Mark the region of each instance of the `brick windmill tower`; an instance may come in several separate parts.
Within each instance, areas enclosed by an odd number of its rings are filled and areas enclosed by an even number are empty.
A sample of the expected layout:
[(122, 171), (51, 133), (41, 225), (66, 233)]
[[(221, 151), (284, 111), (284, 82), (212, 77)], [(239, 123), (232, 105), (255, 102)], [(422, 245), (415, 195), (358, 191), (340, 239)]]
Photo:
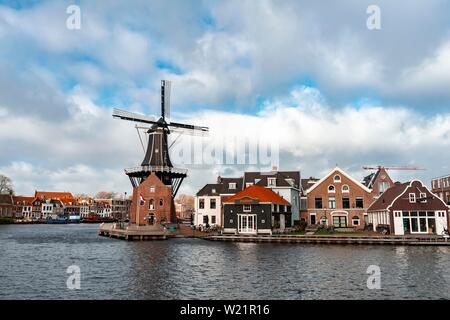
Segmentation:
[[(136, 127), (145, 153), (144, 159), (139, 167), (124, 170), (129, 178), (133, 187), (132, 205), (130, 215), (131, 223), (141, 225), (157, 225), (163, 223), (172, 223), (176, 222), (174, 199), (184, 179), (187, 175), (187, 170), (174, 168), (170, 159), (168, 135), (174, 132), (181, 134), (200, 135), (207, 134), (209, 128), (174, 122), (170, 122), (170, 95), (171, 81), (161, 80), (161, 115), (158, 120), (152, 116), (147, 116), (118, 109), (113, 109), (113, 117), (120, 119), (139, 123)], [(147, 141), (146, 148), (140, 130), (144, 131), (144, 137)]]

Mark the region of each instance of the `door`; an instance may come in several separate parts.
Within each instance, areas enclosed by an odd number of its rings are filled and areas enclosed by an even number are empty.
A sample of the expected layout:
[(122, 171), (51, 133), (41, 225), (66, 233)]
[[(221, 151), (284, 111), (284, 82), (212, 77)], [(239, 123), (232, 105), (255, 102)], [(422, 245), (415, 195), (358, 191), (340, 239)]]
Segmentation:
[(311, 225), (315, 225), (316, 223), (316, 214), (311, 214), (310, 217), (310, 223)]
[(343, 228), (347, 227), (347, 217), (345, 216), (333, 216), (333, 224), (335, 228)]
[(238, 232), (241, 233), (245, 234), (246, 233), (251, 234), (255, 234), (256, 232), (256, 215), (248, 215), (242, 214), (244, 215), (238, 215)]

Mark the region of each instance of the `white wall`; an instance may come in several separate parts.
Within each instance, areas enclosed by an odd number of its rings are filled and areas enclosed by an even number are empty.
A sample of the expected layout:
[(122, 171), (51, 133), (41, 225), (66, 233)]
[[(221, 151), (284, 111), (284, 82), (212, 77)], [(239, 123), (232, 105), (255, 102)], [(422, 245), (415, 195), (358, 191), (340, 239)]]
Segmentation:
[[(195, 196), (194, 199), (195, 203), (194, 204), (195, 213), (194, 214), (194, 225), (196, 226), (203, 225), (203, 217), (208, 215), (208, 219), (210, 226), (212, 223), (212, 216), (216, 217), (216, 224), (220, 227), (222, 226), (221, 215), (221, 200), (220, 196)], [(215, 198), (216, 202), (216, 208), (211, 210), (210, 205), (210, 200)], [(200, 199), (204, 199), (205, 203), (204, 208), (200, 210), (199, 205)]]

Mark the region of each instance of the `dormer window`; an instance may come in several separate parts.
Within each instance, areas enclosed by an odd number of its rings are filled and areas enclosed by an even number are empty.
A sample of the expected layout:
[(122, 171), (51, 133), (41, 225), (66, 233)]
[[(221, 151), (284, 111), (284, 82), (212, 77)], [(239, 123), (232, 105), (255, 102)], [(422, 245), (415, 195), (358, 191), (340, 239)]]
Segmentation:
[(214, 187), (212, 190), (213, 195), (215, 192), (216, 194), (216, 189)]
[(415, 193), (410, 193), (409, 196), (409, 202), (412, 203), (416, 203), (416, 197)]
[(328, 188), (328, 192), (331, 193), (335, 193), (335, 187), (332, 185), (331, 184)]
[(231, 190), (235, 190), (236, 188), (236, 183), (229, 183), (229, 189)]
[(251, 186), (254, 184), (250, 182), (247, 182), (246, 184), (246, 188)]
[(247, 204), (243, 205), (243, 212), (251, 212), (251, 205)]
[(276, 178), (269, 178), (267, 179), (268, 183), (268, 186), (271, 187), (276, 186)]
[(340, 183), (341, 182), (341, 178), (340, 175), (335, 175), (334, 178), (334, 182), (336, 183)]

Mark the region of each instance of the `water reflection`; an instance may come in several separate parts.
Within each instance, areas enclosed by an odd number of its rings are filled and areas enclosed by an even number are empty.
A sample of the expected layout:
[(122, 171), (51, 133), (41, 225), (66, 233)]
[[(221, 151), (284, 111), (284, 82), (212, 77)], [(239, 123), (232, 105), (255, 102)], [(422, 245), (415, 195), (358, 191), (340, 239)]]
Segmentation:
[[(450, 278), (447, 272), (450, 266), (449, 247), (427, 247), (298, 245), (210, 242), (197, 239), (174, 239), (167, 241), (141, 242), (126, 242), (97, 236), (97, 225), (81, 225), (59, 226), (34, 225), (30, 226), (0, 226), (0, 269), (16, 271), (0, 274), (0, 298), (39, 299), (260, 299), (427, 299), (450, 298)], [(72, 292), (66, 288), (66, 268), (73, 264), (79, 265), (82, 272), (82, 290)], [(369, 265), (378, 265), (381, 269), (382, 290), (369, 290), (365, 284), (369, 276), (366, 272)]]

